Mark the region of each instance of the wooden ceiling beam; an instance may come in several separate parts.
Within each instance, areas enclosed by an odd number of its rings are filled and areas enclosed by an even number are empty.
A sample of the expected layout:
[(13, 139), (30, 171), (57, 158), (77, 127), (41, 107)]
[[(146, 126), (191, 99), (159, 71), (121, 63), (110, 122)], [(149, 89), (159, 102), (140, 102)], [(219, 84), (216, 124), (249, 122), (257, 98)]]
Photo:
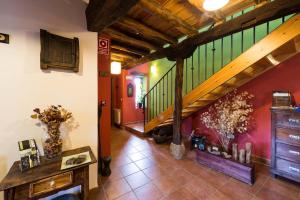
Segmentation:
[(139, 0), (90, 0), (86, 10), (85, 13), (86, 13), (87, 27), (89, 31), (92, 31), (100, 33), (104, 29), (114, 23), (118, 20), (126, 15), (129, 10), (139, 2)]
[(161, 48), (149, 43), (142, 40), (137, 39), (127, 35), (114, 29), (110, 28), (107, 28), (104, 30), (104, 34), (105, 33), (112, 37), (112, 38), (117, 40), (123, 42), (130, 44), (134, 46), (139, 46), (148, 49), (153, 50), (157, 50), (161, 49)]
[(131, 53), (142, 56), (146, 55), (150, 53), (149, 51), (146, 51), (134, 48), (134, 47), (125, 46), (118, 44), (116, 44), (112, 41), (111, 47), (115, 49), (116, 49), (130, 53)]
[(111, 54), (111, 60), (114, 61), (120, 62), (123, 63), (126, 61), (126, 58), (122, 57), (120, 57), (117, 55)]
[(150, 27), (149, 26), (134, 19), (129, 17), (124, 17), (120, 22), (122, 25), (128, 29), (133, 29), (135, 32), (144, 36), (148, 36), (151, 38), (155, 38), (163, 41), (170, 44), (177, 44), (177, 39), (173, 38), (172, 37), (158, 31)]
[(160, 50), (143, 57), (143, 58), (125, 64), (127, 68), (136, 66), (136, 65), (162, 58), (167, 57), (172, 60), (179, 55), (185, 58), (190, 56), (193, 52), (197, 46), (207, 43), (212, 41), (238, 32), (264, 23), (290, 14), (296, 13), (300, 11), (300, 0), (290, 0), (288, 4), (285, 0), (277, 0), (265, 4), (251, 11), (224, 23), (221, 24), (207, 31), (203, 32), (191, 37), (186, 39), (177, 45)]
[(129, 57), (136, 59), (140, 58), (142, 56), (137, 55), (124, 51), (118, 49), (112, 48), (111, 51), (112, 53), (119, 54)]
[(136, 59), (136, 58), (132, 56), (126, 55), (119, 53), (111, 52), (111, 56), (117, 58), (123, 59), (125, 60), (123, 61), (128, 60)]
[(139, 6), (140, 4), (141, 6), (141, 8), (150, 11), (153, 15), (157, 15), (162, 18), (168, 21), (173, 25), (178, 28), (186, 34), (189, 35), (194, 35), (198, 33), (198, 30), (192, 26), (185, 22), (185, 21), (174, 15), (168, 10), (164, 8), (154, 0), (140, 0)]

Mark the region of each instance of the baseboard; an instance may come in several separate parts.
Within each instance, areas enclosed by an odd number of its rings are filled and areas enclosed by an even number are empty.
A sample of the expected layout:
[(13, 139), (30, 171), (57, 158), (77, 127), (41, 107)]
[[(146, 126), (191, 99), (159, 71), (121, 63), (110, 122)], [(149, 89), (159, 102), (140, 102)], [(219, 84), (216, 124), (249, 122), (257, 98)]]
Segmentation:
[(254, 162), (268, 166), (270, 166), (271, 162), (270, 160), (265, 158), (253, 155), (252, 158)]

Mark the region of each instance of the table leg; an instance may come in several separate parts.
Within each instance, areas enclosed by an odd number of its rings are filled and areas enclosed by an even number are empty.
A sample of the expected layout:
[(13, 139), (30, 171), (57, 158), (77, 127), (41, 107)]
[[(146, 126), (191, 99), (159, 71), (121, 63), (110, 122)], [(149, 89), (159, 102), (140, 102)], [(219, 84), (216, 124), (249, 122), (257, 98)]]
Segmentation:
[(89, 198), (89, 168), (88, 166), (84, 168), (84, 184), (82, 186), (82, 196), (83, 200), (88, 200)]
[(4, 190), (4, 200), (14, 200), (14, 190), (15, 192), (14, 188), (12, 188), (10, 189)]

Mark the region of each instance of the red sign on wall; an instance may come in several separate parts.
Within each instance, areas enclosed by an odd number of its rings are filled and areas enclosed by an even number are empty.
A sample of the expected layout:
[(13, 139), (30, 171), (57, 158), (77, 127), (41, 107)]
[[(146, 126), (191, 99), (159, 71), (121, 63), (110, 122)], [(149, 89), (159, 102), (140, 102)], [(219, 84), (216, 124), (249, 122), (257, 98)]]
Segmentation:
[(99, 38), (98, 41), (98, 54), (107, 55), (109, 55), (110, 44), (109, 43), (109, 39), (103, 38)]

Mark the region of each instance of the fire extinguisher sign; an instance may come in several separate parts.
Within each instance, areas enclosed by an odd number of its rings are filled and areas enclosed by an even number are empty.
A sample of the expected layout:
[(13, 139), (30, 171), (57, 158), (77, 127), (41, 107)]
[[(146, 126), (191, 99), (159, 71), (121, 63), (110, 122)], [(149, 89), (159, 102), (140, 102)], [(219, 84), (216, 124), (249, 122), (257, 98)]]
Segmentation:
[(104, 55), (109, 55), (109, 48), (110, 50), (109, 46), (110, 47), (109, 43), (109, 39), (103, 38), (99, 38), (98, 41), (98, 53)]

